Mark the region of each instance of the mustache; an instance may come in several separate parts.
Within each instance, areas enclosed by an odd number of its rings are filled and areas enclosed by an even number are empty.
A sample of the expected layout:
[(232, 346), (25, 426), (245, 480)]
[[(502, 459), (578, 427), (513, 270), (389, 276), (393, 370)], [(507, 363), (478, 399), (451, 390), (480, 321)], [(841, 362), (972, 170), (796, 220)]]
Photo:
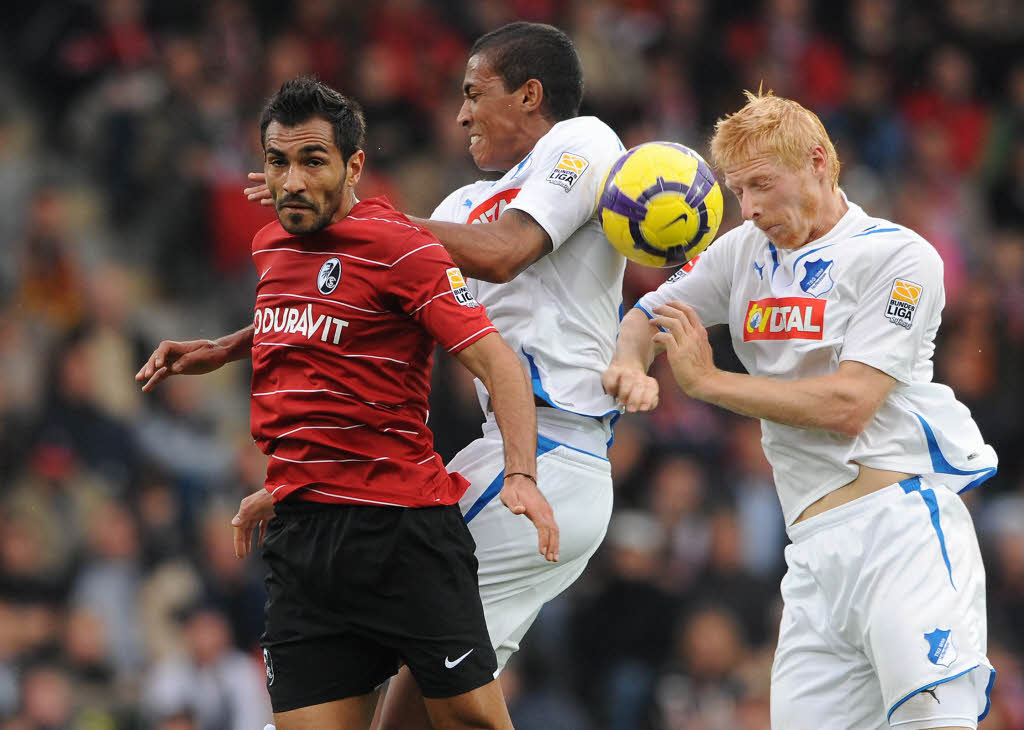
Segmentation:
[(301, 196), (289, 196), (278, 200), (277, 207), (283, 207), (289, 205), (301, 205), (313, 209), (315, 208), (314, 204)]

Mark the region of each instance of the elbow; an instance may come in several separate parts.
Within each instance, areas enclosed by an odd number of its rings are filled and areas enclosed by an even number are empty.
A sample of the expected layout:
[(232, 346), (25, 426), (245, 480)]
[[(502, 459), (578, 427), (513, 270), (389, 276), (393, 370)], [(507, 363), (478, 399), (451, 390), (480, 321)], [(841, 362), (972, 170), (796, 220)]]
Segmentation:
[(855, 438), (861, 435), (867, 428), (873, 419), (877, 409), (865, 403), (852, 402), (843, 408), (837, 409), (837, 417), (831, 429), (845, 436)]
[(516, 277), (519, 272), (513, 268), (506, 262), (493, 261), (493, 262), (482, 263), (474, 267), (471, 274), (473, 278), (492, 283), (502, 284), (510, 282)]

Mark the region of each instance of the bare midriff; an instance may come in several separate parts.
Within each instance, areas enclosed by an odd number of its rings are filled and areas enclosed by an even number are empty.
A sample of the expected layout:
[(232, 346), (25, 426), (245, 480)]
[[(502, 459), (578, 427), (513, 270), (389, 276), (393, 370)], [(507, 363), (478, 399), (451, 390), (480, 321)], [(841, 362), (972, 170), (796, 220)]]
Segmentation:
[(807, 507), (794, 522), (797, 523), (823, 513), (829, 510), (870, 494), (895, 483), (911, 477), (911, 474), (877, 469), (859, 465), (859, 475), (852, 481), (825, 495)]

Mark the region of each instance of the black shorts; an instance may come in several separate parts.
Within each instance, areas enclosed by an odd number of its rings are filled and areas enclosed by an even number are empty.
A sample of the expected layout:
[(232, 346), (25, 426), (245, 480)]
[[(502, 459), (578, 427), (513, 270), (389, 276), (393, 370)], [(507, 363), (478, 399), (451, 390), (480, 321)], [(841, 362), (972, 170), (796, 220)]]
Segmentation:
[(426, 698), (451, 697), (492, 682), (497, 666), (479, 598), (475, 545), (458, 506), (415, 508), (319, 504), (285, 501), (276, 505), (276, 516), (269, 522), (262, 552), (268, 567), (264, 634), (261, 640), (267, 669), (267, 685), (275, 713), (369, 693), (406, 662)]

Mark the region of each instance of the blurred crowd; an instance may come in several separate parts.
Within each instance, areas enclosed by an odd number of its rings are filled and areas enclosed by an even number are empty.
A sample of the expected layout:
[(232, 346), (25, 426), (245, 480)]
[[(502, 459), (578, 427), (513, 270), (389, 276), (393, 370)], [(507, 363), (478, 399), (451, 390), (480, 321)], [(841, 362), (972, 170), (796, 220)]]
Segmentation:
[[(480, 177), (467, 154), (465, 133), (455, 124), (466, 52), (474, 37), (513, 19), (544, 20), (566, 29), (578, 45), (587, 79), (584, 112), (607, 120), (627, 145), (668, 138), (704, 151), (714, 119), (742, 105), (741, 89), (765, 86), (817, 110), (835, 141), (843, 164), (842, 187), (869, 212), (915, 228), (943, 254), (948, 301), (936, 357), (936, 378), (957, 390), (1002, 458), (998, 476), (967, 496), (987, 559), (991, 660), (999, 672), (984, 730), (1024, 730), (1024, 396), (1024, 17), (1018, 0), (897, 1), (712, 0), (250, 0), (40, 0), (5, 8), (6, 41), (0, 48), (0, 652), (0, 730), (259, 730), (270, 716), (257, 640), (262, 628), (262, 565), (233, 559), (229, 521), (241, 497), (262, 486), (265, 463), (247, 433), (248, 366), (240, 363), (203, 378), (173, 378), (146, 396), (132, 376), (159, 340), (216, 337), (250, 321), (255, 278), (247, 257), (251, 235), (272, 216), (242, 197), (246, 171), (262, 168), (256, 117), (266, 97), (288, 78), (310, 71), (363, 103), (370, 127), (361, 197), (384, 194), (409, 213), (426, 216), (451, 189)], [(546, 607), (502, 680), (518, 730), (761, 730), (768, 727), (768, 681), (778, 617), (785, 531), (756, 423), (684, 398), (657, 364), (663, 398), (655, 414), (621, 418), (611, 451), (617, 509), (605, 543), (578, 584)], [(443, 356), (436, 365), (431, 422), (439, 452), (448, 458), (476, 434), (481, 419), (468, 376)], [(626, 306), (671, 272), (630, 266), (626, 283)], [(739, 369), (726, 332), (713, 331), (719, 365)], [(739, 223), (735, 202), (728, 196), (725, 231)]]

